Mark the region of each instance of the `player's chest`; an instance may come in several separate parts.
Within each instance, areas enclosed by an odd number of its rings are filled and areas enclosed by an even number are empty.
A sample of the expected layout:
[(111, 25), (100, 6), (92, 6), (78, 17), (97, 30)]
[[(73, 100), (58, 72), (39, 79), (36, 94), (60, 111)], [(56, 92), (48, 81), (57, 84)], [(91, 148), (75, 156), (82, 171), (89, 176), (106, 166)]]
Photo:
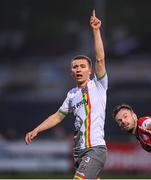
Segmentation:
[(95, 88), (91, 87), (91, 88), (80, 89), (75, 95), (72, 99), (71, 104), (72, 109), (74, 113), (75, 114), (80, 113), (80, 114), (86, 111), (89, 111), (96, 103), (97, 105), (97, 102), (99, 98), (97, 95), (97, 90), (96, 92)]

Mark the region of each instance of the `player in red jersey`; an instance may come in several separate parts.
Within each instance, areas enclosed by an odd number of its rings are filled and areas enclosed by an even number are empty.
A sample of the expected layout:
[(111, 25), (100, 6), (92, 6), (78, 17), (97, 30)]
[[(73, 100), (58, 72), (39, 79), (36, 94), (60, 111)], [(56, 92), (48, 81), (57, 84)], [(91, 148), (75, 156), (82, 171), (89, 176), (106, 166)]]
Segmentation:
[(124, 130), (125, 130), (135, 135), (136, 137), (139, 141), (144, 150), (151, 152), (151, 116), (147, 116), (139, 118), (137, 116), (134, 112), (131, 106), (130, 106), (126, 104), (124, 104), (117, 106), (113, 111), (113, 116), (116, 121), (120, 127)]

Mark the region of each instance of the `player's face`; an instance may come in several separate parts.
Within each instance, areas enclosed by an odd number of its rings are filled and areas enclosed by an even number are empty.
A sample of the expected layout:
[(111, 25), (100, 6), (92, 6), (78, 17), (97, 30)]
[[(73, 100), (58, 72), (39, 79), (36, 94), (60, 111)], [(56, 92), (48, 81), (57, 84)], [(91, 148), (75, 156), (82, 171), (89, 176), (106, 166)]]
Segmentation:
[(86, 59), (79, 59), (72, 61), (71, 66), (71, 72), (76, 81), (78, 85), (78, 86), (82, 87), (86, 85), (86, 84), (89, 80), (90, 79), (91, 69)]
[(137, 118), (136, 114), (127, 109), (121, 109), (116, 115), (115, 120), (116, 118), (116, 121), (121, 128), (127, 131), (131, 131), (135, 128), (136, 124)]

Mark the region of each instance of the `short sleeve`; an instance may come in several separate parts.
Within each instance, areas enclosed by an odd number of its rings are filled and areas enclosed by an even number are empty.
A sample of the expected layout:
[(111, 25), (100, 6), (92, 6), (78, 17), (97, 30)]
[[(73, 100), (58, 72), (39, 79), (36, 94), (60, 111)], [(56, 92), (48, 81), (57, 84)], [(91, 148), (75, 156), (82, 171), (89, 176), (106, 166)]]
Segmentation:
[(59, 109), (58, 111), (62, 114), (66, 116), (67, 115), (70, 113), (71, 113), (71, 109), (70, 96), (70, 92), (68, 92), (67, 96), (63, 103)]
[(95, 83), (97, 83), (101, 84), (101, 85), (106, 91), (108, 88), (108, 77), (106, 72), (105, 74), (102, 78), (98, 78), (95, 73), (94, 75), (94, 79)]

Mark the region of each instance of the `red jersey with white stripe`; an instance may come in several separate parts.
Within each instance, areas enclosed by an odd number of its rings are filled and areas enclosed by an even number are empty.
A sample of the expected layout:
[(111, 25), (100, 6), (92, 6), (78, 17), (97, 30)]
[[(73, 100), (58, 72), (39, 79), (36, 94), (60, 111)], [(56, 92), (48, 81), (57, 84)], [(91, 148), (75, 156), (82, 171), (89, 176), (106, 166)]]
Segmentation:
[(82, 149), (91, 147), (99, 145), (105, 145), (104, 134), (105, 113), (106, 103), (106, 93), (108, 85), (108, 82), (107, 73), (102, 79), (98, 79), (95, 75), (92, 80), (90, 80), (85, 88), (79, 88), (77, 87), (72, 89), (68, 92), (67, 97), (58, 111), (66, 115), (67, 114), (71, 112), (74, 114), (75, 118), (75, 137), (74, 135), (75, 143), (75, 149)]
[(146, 151), (151, 152), (151, 116), (144, 116), (146, 117), (142, 117), (138, 119), (137, 126), (138, 124), (137, 130), (137, 134), (136, 132), (137, 137), (140, 142), (142, 146)]

